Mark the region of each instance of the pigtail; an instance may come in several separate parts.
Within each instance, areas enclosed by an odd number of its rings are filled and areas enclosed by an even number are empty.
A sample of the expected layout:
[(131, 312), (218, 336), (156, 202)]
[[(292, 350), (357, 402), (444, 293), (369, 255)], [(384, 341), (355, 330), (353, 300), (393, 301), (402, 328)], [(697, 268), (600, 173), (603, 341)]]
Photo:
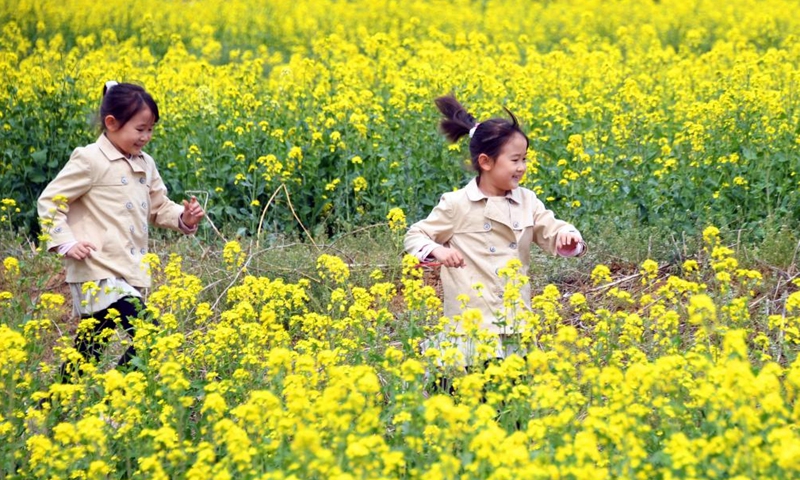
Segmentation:
[(467, 112), (465, 108), (459, 103), (453, 95), (438, 97), (435, 101), (436, 106), (444, 116), (440, 123), (440, 129), (445, 136), (452, 142), (456, 142), (462, 137), (469, 134), (471, 130), (476, 126), (476, 122), (473, 116)]

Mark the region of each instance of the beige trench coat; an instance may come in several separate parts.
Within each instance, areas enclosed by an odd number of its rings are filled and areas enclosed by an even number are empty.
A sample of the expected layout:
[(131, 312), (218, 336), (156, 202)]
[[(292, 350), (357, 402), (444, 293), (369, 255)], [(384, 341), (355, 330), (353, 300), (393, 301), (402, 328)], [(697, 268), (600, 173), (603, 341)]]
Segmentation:
[[(132, 287), (150, 287), (150, 275), (141, 266), (142, 257), (148, 252), (149, 224), (180, 231), (179, 219), (184, 207), (169, 200), (165, 186), (152, 157), (144, 153), (129, 160), (102, 134), (97, 142), (74, 150), (69, 160), (54, 180), (49, 183), (37, 201), (39, 219), (52, 219), (53, 224), (44, 230), (49, 234), (48, 249), (73, 241), (89, 241), (97, 247), (90, 257), (82, 261), (65, 258), (67, 283), (79, 283), (110, 278), (124, 278)], [(58, 195), (68, 198), (68, 204), (59, 208), (54, 200)]]
[[(577, 229), (569, 223), (556, 219), (530, 189), (516, 188), (503, 197), (488, 197), (482, 193), (474, 179), (462, 189), (444, 194), (440, 201), (427, 218), (412, 225), (405, 236), (404, 247), (407, 252), (416, 256), (427, 255), (439, 245), (460, 250), (467, 266), (460, 268), (441, 268), (444, 316), (452, 317), (461, 313), (461, 303), (456, 299), (459, 294), (469, 294), (468, 308), (478, 308), (483, 316), (482, 328), (501, 334), (514, 333), (495, 324), (503, 314), (503, 281), (497, 274), (512, 259), (520, 259), (524, 272), (528, 272), (530, 264), (530, 246), (534, 243), (551, 255), (556, 255), (556, 235), (562, 229)], [(531, 293), (530, 284), (526, 283), (520, 290), (525, 306), (530, 306)], [(472, 287), (478, 282), (484, 287), (480, 298)]]

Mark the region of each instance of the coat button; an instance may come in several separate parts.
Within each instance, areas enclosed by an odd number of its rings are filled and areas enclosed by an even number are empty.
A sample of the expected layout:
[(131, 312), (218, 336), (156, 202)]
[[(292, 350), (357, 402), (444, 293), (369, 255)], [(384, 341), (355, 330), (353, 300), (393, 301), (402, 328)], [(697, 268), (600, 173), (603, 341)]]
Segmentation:
[(132, 210), (133, 206), (132, 202), (127, 202), (125, 206), (126, 206), (126, 208), (130, 210), (131, 208)]
[(487, 222), (484, 225), (484, 230), (488, 230), (487, 231), (491, 229), (491, 224)]
[(141, 205), (142, 208), (145, 209), (147, 208), (147, 204), (146, 202), (142, 202)]
[(494, 246), (490, 246), (489, 249), (489, 251), (493, 253), (496, 252), (496, 248)]
[(121, 178), (121, 182), (124, 186), (125, 185), (128, 183), (128, 179), (124, 176), (122, 177)]
[(135, 248), (131, 248), (130, 251), (131, 255), (135, 255), (136, 251), (135, 252)]
[(56, 227), (54, 230), (55, 233), (60, 233), (62, 231), (62, 227)]
[(133, 233), (135, 229), (135, 228), (132, 224), (129, 228), (130, 232)]
[(519, 223), (520, 222), (517, 221), (513, 222), (513, 228), (519, 228)]
[(515, 242), (511, 242), (513, 243), (510, 243), (509, 247), (512, 249), (516, 249), (517, 247), (517, 243)]
[(143, 248), (141, 250), (140, 248), (140, 252), (142, 255), (146, 254), (146, 250), (147, 249)]
[(141, 178), (139, 178), (139, 183), (141, 184), (145, 184), (145, 178), (143, 177)]

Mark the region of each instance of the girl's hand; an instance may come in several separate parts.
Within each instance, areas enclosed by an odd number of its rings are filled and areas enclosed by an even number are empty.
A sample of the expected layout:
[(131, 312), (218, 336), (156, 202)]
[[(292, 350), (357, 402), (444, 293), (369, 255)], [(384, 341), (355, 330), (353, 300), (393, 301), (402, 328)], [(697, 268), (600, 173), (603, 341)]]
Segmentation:
[(201, 220), (204, 217), (205, 213), (203, 209), (199, 204), (195, 196), (191, 196), (191, 201), (183, 200), (184, 211), (181, 216), (184, 224), (189, 228), (194, 228)]
[(439, 261), (444, 267), (456, 267), (454, 268), (464, 267), (466, 264), (460, 252), (456, 249), (444, 247), (438, 247), (431, 252), (431, 255)]
[(91, 252), (97, 250), (96, 246), (90, 242), (84, 241), (78, 241), (64, 256), (81, 261), (91, 256)]
[(585, 246), (584, 242), (580, 233), (575, 230), (571, 230), (565, 231), (563, 230), (558, 232), (556, 240), (556, 250), (559, 255), (568, 257), (581, 255), (583, 253)]

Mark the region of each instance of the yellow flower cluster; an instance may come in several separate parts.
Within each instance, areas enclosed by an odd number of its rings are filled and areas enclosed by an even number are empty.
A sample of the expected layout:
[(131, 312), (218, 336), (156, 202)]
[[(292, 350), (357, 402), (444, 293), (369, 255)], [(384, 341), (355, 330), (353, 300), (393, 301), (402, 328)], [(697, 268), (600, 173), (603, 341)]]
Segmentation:
[(388, 213), (386, 217), (389, 223), (389, 228), (394, 232), (405, 232), (407, 226), (407, 222), (405, 214), (402, 209), (398, 208), (392, 208)]
[[(212, 478), (360, 477), (365, 478), (487, 478), (503, 471), (503, 478), (570, 476), (585, 478), (698, 477), (711, 470), (762, 478), (789, 478), (799, 475), (800, 435), (794, 427), (800, 418), (800, 291), (789, 294), (780, 312), (756, 322), (750, 304), (761, 276), (743, 273), (717, 230), (706, 230), (706, 254), (685, 263), (682, 275), (669, 275), (650, 259), (641, 264), (641, 282), (603, 284), (566, 298), (551, 284), (533, 297), (527, 310), (518, 292), (527, 279), (515, 261), (498, 271), (505, 282), (507, 340), (517, 340), (505, 361), (494, 360), (496, 338), (479, 329), (480, 312), (468, 309), (459, 316), (463, 328), (457, 332), (441, 314), (441, 303), (412, 256), (404, 257), (401, 289), (373, 274), (370, 286), (352, 283), (346, 263), (327, 253), (318, 257), (319, 286), (306, 279), (293, 283), (233, 272), (222, 304), (201, 302), (202, 282), (184, 271), (181, 257), (173, 254), (163, 269), (152, 272), (160, 284), (148, 298), (152, 310), (136, 325), (137, 370), (128, 373), (84, 363), (74, 385), (46, 381), (57, 365), (41, 356), (41, 344), (65, 298), (43, 293), (25, 325), (0, 325), (0, 437), (9, 447), (0, 456), (17, 466), (3, 474), (37, 478), (75, 476), (90, 478), (129, 476)], [(456, 341), (474, 344), (476, 364), (466, 371)], [(435, 389), (442, 373), (450, 378), (452, 394)], [(436, 335), (445, 335), (436, 348), (421, 349)], [(596, 267), (595, 277), (607, 281), (608, 268)], [(74, 358), (74, 349), (57, 347), (63, 358)], [(719, 272), (730, 272), (730, 280), (720, 282)], [(160, 319), (158, 328), (147, 321), (148, 315)], [(406, 299), (398, 312), (397, 294)], [(157, 269), (157, 257), (147, 261)]]
[[(480, 329), (480, 312), (467, 309), (454, 319), (444, 317), (435, 285), (414, 256), (403, 257), (400, 282), (382, 282), (380, 271), (361, 284), (353, 264), (326, 253), (316, 259), (317, 276), (294, 281), (248, 274), (239, 242), (226, 244), (214, 269), (232, 280), (205, 285), (174, 255), (164, 265), (152, 254), (144, 262), (156, 281), (136, 330), (133, 372), (82, 362), (68, 334), (55, 328), (64, 314), (64, 297), (51, 292), (31, 296), (24, 274), (26, 258), (3, 259), (0, 298), (0, 475), (4, 478), (643, 478), (800, 478), (800, 295), (795, 284), (785, 285), (786, 296), (758, 304), (765, 272), (747, 269), (716, 227), (707, 227), (702, 252), (675, 272), (647, 259), (632, 283), (614, 281), (611, 266), (594, 266), (591, 289), (566, 297), (552, 284), (525, 300), (519, 288), (529, 279), (515, 262), (498, 271), (504, 286), (506, 360), (494, 360), (496, 337)], [(138, 1), (135, 14), (113, 2), (22, 0), (0, 4), (0, 124), (6, 149), (0, 163), (0, 189), (16, 197), (0, 199), (0, 234), (8, 234), (31, 217), (36, 193), (74, 148), (65, 139), (94, 140), (84, 120), (98, 105), (105, 80), (140, 82), (155, 96), (164, 115), (152, 144), (167, 184), (209, 191), (211, 213), (246, 222), (262, 204), (265, 225), (387, 223), (396, 233), (429, 210), (433, 195), (464, 184), (465, 143), (448, 147), (435, 133), (434, 97), (453, 91), (479, 120), (504, 114), (502, 105), (517, 114), (530, 139), (527, 186), (555, 206), (587, 218), (627, 219), (634, 210), (644, 223), (694, 227), (706, 217), (753, 223), (766, 215), (797, 218), (800, 97), (796, 90), (800, 61), (800, 18), (789, 0), (706, 2), (448, 0)], [(65, 359), (77, 361), (82, 375), (72, 385), (53, 381)], [(473, 345), (474, 358), (463, 358), (460, 344)], [(291, 210), (276, 196), (282, 186)]]
[[(757, 221), (765, 213), (796, 216), (798, 178), (794, 159), (800, 152), (800, 97), (791, 87), (798, 73), (800, 21), (781, 15), (794, 5), (787, 0), (768, 0), (761, 9), (748, 0), (729, 1), (724, 16), (714, 6), (683, 0), (667, 4), (629, 0), (523, 4), (509, 0), (476, 3), (465, 1), (311, 1), (204, 0), (189, 4), (144, 0), (136, 7), (145, 14), (133, 17), (104, 3), (41, 1), (0, 5), (0, 113), (0, 123), (12, 149), (0, 168), (0, 187), (28, 196), (15, 199), (29, 203), (36, 188), (64, 161), (75, 146), (52, 142), (53, 136), (23, 126), (58, 124), (67, 138), (94, 139), (86, 133), (85, 118), (97, 106), (103, 81), (111, 78), (142, 83), (159, 102), (165, 115), (154, 137), (168, 183), (211, 192), (212, 209), (245, 223), (253, 208), (266, 204), (277, 188), (284, 184), (303, 207), (297, 212), (305, 225), (323, 221), (334, 211), (347, 220), (383, 221), (388, 210), (397, 206), (416, 219), (430, 207), (419, 200), (419, 192), (442, 192), (464, 183), (464, 149), (435, 140), (434, 97), (453, 91), (479, 120), (504, 114), (502, 105), (516, 113), (530, 138), (530, 169), (524, 183), (560, 207), (584, 215), (624, 218), (635, 207), (645, 222), (695, 227), (691, 217)], [(294, 225), (290, 212), (270, 208), (268, 220)], [(34, 183), (20, 190), (12, 180), (22, 173)], [(13, 212), (5, 199), (0, 220)], [(32, 212), (15, 213), (17, 226)]]

